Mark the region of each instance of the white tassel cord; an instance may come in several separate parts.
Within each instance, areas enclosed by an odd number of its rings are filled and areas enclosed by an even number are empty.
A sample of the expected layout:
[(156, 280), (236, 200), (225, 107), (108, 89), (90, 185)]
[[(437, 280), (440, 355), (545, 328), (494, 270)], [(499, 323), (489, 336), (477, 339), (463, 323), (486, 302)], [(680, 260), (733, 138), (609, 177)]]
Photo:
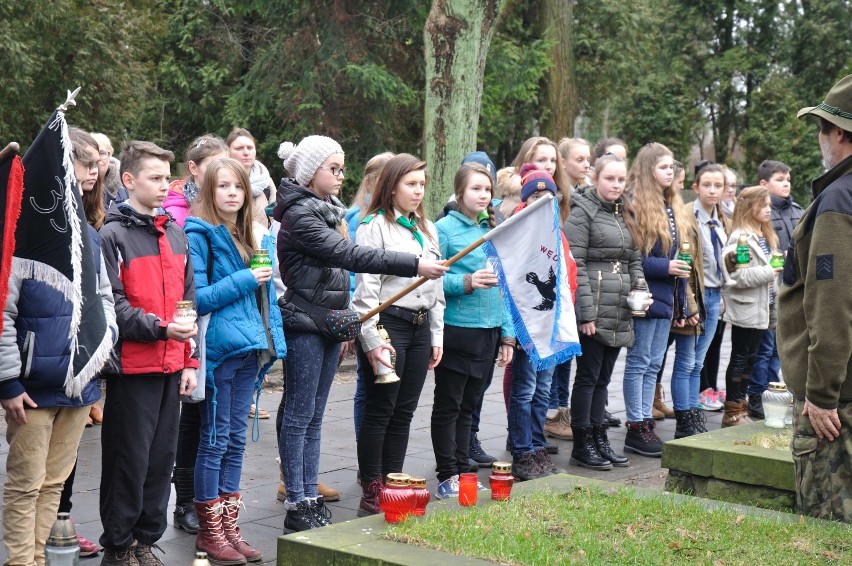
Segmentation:
[[(59, 128), (63, 151), (63, 159), (62, 164), (65, 174), (63, 191), (65, 215), (71, 230), (72, 239), (70, 248), (73, 278), (72, 317), (69, 333), (71, 344), (72, 367), (74, 354), (77, 348), (77, 334), (81, 318), (82, 304), (82, 239), (81, 224), (77, 212), (77, 200), (73, 191), (77, 190), (72, 153), (72, 144), (68, 132), (68, 127), (64, 116), (64, 112), (61, 108), (56, 115), (56, 119), (47, 126), (51, 129)], [(73, 103), (73, 98), (69, 92), (69, 97)], [(72, 94), (76, 95), (77, 90)]]
[(75, 295), (74, 285), (67, 277), (49, 265), (33, 260), (13, 257), (12, 264), (12, 274), (22, 279), (32, 279), (44, 283), (62, 294), (64, 299), (70, 302), (74, 299)]
[(94, 354), (76, 376), (73, 373), (73, 350), (71, 360), (66, 377), (65, 386), (65, 394), (70, 398), (81, 398), (83, 390), (88, 383), (97, 376), (110, 357), (113, 347), (112, 341), (108, 326), (107, 330), (102, 341)]

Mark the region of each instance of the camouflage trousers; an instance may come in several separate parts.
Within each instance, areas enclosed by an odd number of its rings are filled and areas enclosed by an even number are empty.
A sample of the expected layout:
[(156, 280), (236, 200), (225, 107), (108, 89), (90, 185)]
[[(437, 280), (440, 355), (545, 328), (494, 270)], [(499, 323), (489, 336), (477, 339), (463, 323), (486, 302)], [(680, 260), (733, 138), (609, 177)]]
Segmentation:
[(803, 514), (815, 517), (852, 523), (852, 402), (841, 404), (838, 408), (838, 414), (841, 424), (840, 436), (832, 441), (818, 438), (811, 424), (809, 417), (800, 415), (804, 408), (804, 401), (794, 400), (794, 422), (791, 446), (795, 471), (797, 512)]

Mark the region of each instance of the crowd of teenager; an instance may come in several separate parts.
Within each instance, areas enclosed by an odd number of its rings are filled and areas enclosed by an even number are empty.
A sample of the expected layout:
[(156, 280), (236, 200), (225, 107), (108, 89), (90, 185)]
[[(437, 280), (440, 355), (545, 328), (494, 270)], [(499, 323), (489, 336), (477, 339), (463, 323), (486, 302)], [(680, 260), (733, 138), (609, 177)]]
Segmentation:
[[(94, 389), (72, 403), (103, 427), (100, 496), (102, 564), (162, 564), (152, 551), (166, 528), (170, 484), (176, 485), (174, 525), (196, 535), (196, 546), (215, 563), (229, 565), (263, 560), (239, 532), (241, 468), (251, 419), (269, 418), (256, 403), (266, 374), (275, 360), (283, 360), (285, 383), (277, 423), (285, 533), (330, 525), (327, 503), (340, 495), (318, 481), (323, 416), (336, 370), (347, 350), (355, 353), (358, 371), (354, 408), (362, 516), (379, 513), (378, 495), (388, 474), (403, 471), (411, 423), (429, 371), (434, 370), (431, 434), (438, 479), (436, 498), (457, 497), (459, 474), (494, 463), (477, 438), (483, 401), (496, 367), (502, 368), (508, 439), (515, 478), (526, 481), (558, 472), (550, 456), (560, 448), (549, 439), (572, 441), (569, 464), (600, 470), (631, 464), (622, 452), (660, 458), (663, 446), (654, 424), (663, 418), (676, 418), (676, 439), (706, 431), (705, 410), (724, 410), (723, 427), (762, 418), (761, 395), (770, 381), (781, 381), (775, 338), (778, 268), (769, 264), (773, 252), (785, 250), (803, 209), (790, 198), (790, 168), (771, 159), (760, 164), (754, 185), (741, 189), (737, 172), (716, 163), (698, 162), (685, 190), (686, 171), (665, 145), (651, 142), (629, 157), (625, 142), (609, 137), (593, 146), (580, 138), (528, 138), (510, 166), (498, 171), (485, 152), (468, 153), (456, 172), (451, 200), (433, 223), (422, 206), (429, 186), (425, 162), (410, 154), (383, 153), (369, 160), (351, 209), (338, 199), (346, 172), (344, 149), (333, 139), (316, 134), (278, 148), (287, 176), (277, 185), (256, 157), (256, 141), (246, 129), (236, 129), (224, 140), (208, 133), (192, 141), (185, 153), (186, 178), (169, 183), (174, 155), (150, 142), (128, 142), (117, 158), (107, 136), (70, 128), (74, 170), (95, 245), (106, 317), (117, 330), (117, 346), (101, 375), (106, 391), (103, 415)], [(551, 368), (539, 370), (518, 342), (493, 268), (480, 247), (448, 267), (443, 262), (534, 201), (552, 194), (561, 215), (564, 273), (575, 305), (582, 355)], [(42, 513), (36, 525), (18, 524), (22, 510), (38, 508), (39, 491), (15, 490), (16, 475), (9, 473), (5, 493), (4, 540), (11, 564), (41, 563), (49, 522)], [(205, 319), (203, 373), (199, 376), (198, 327), (174, 322), (176, 302), (190, 300)], [(610, 395), (624, 395), (627, 436), (622, 451), (610, 445), (606, 429), (621, 422), (606, 410)], [(71, 511), (74, 464), (67, 474), (48, 472), (60, 511)], [(731, 354), (723, 388), (716, 383), (725, 324), (730, 325)], [(675, 344), (670, 392), (673, 409), (664, 404), (661, 379), (667, 348)], [(640, 316), (627, 299), (644, 281), (653, 299)], [(609, 391), (615, 363), (623, 349), (627, 351), (622, 391)], [(374, 315), (376, 309), (419, 277), (427, 282)], [(368, 316), (355, 337), (346, 316), (348, 311)], [(3, 381), (0, 390), (9, 419), (18, 417), (5, 401), (18, 392)], [(749, 263), (736, 265), (736, 246), (748, 242)], [(100, 546), (79, 536), (83, 556), (97, 554)], [(262, 249), (273, 265), (252, 268), (252, 257)], [(205, 393), (200, 403), (185, 400), (199, 382)], [(400, 380), (388, 383), (379, 378), (392, 367)], [(15, 341), (14, 318), (3, 328)]]

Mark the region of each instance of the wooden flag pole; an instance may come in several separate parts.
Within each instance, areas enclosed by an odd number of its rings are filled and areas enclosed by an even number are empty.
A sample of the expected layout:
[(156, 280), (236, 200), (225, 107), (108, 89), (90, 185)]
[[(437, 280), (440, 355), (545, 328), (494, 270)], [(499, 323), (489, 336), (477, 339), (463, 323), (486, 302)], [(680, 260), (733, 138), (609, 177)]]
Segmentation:
[[(413, 283), (363, 315), (360, 319), (362, 323), (381, 312), (401, 298), (414, 290), (426, 282), (429, 278), (420, 277)], [(446, 261), (444, 265), (449, 266), (457, 261), (484, 243), (486, 240), (483, 236), (465, 248)]]
[(20, 148), (19, 144), (16, 142), (11, 142), (0, 151), (0, 160), (4, 159), (9, 155), (13, 155), (18, 153)]

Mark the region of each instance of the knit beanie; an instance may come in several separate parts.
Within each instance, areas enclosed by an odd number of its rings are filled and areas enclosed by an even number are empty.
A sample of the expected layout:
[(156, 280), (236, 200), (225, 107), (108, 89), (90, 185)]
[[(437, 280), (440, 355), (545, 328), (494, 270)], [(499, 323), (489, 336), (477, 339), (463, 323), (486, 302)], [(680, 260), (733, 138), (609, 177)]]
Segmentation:
[(476, 163), (485, 167), (492, 179), (492, 182), (496, 182), (496, 170), (493, 162), (485, 151), (475, 151), (467, 154), (462, 161), (462, 165), (469, 163)]
[(329, 156), (336, 153), (344, 154), (340, 145), (334, 140), (325, 136), (313, 135), (303, 138), (297, 146), (290, 142), (284, 142), (279, 146), (278, 155), (282, 160), (285, 168), (296, 180), (299, 185), (306, 187), (312, 180), (318, 169)]
[(556, 197), (557, 187), (552, 176), (548, 172), (538, 169), (532, 164), (524, 164), (520, 171), (522, 187), (521, 190), (521, 200), (525, 201), (534, 193), (541, 190), (548, 190)]

